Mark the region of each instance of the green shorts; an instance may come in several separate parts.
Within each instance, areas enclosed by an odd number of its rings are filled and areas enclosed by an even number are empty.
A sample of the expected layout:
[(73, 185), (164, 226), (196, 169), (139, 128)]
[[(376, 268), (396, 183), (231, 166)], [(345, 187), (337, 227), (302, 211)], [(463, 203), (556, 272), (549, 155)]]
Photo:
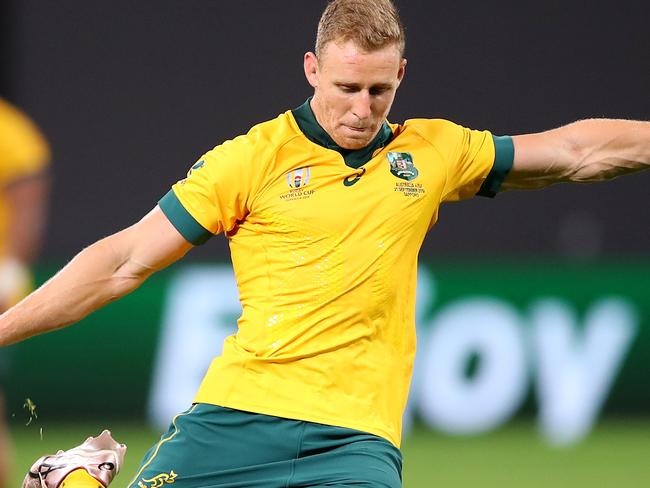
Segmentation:
[(246, 412), (205, 404), (196, 404), (187, 411), (177, 416), (159, 442), (149, 450), (129, 488), (164, 488), (169, 484), (171, 488), (274, 488), (313, 487), (400, 488), (402, 461), (400, 451), (385, 439), (355, 430)]

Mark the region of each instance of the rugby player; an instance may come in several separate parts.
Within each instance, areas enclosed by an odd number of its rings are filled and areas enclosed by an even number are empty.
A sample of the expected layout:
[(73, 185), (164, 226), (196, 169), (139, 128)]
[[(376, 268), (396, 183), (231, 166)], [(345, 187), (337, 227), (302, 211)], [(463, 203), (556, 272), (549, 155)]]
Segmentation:
[(328, 5), (319, 22), (315, 51), (304, 55), (304, 72), (315, 94), (303, 104), (205, 153), (141, 221), (84, 249), (50, 281), (0, 318), (0, 340), (3, 345), (74, 323), (91, 312), (137, 288), (148, 276), (172, 263), (215, 234), (224, 233), (229, 242), (243, 310), (236, 334), (226, 339), (222, 355), (214, 359), (190, 408), (173, 419), (169, 430), (147, 454), (129, 486), (143, 488), (174, 483), (175, 488), (222, 487), (401, 487), (401, 424), (415, 353), (414, 303), (418, 252), (425, 236), (437, 220), (439, 204), (480, 195), (491, 197), (501, 190), (540, 188), (554, 183), (599, 181), (650, 167), (650, 123), (618, 120), (585, 120), (545, 132), (511, 137), (471, 130), (445, 120), (415, 119), (396, 125), (386, 119), (406, 70), (404, 30), (391, 0), (335, 0)]
[[(50, 158), (49, 144), (33, 122), (23, 113), (4, 99), (0, 98), (0, 312), (4, 311), (25, 297), (33, 287), (30, 267), (36, 257), (41, 244), (44, 229), (48, 188), (48, 169)], [(8, 486), (7, 474), (10, 458), (10, 445), (5, 422), (5, 403), (3, 393), (0, 389), (0, 488)], [(5, 379), (10, 361), (6, 350), (0, 350), (0, 381)]]

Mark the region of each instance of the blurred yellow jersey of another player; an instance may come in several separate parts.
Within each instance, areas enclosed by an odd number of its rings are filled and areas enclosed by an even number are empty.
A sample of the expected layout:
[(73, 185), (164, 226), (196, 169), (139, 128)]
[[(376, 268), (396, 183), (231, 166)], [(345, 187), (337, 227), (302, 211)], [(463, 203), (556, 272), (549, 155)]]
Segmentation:
[[(33, 281), (28, 267), (40, 240), (42, 225), (42, 214), (45, 184), (41, 181), (37, 182), (35, 177), (42, 174), (49, 161), (49, 148), (44, 138), (34, 124), (17, 109), (0, 97), (0, 312), (19, 301), (29, 293), (33, 286)], [(4, 418), (4, 400), (0, 392), (0, 487), (6, 486), (6, 474), (8, 470), (8, 438), (5, 431)], [(0, 353), (0, 381), (6, 372), (7, 366), (7, 352), (3, 349)]]
[[(46, 167), (50, 158), (49, 148), (45, 139), (32, 121), (6, 101), (0, 98), (0, 186), (4, 188), (25, 178), (29, 178), (42, 172)], [(4, 192), (0, 192), (0, 247), (0, 255), (4, 255), (4, 245), (7, 240), (8, 221), (10, 217), (10, 213)]]
[[(50, 152), (47, 142), (33, 122), (25, 115), (6, 101), (0, 98), (0, 297), (0, 306), (5, 307), (17, 302), (31, 291), (32, 284), (25, 267), (26, 263), (16, 260), (16, 251), (20, 254), (25, 250), (17, 249), (8, 242), (15, 237), (9, 233), (21, 226), (34, 225), (34, 222), (11, 222), (18, 216), (26, 213), (26, 208), (12, 208), (8, 195), (11, 189), (31, 178), (42, 175), (46, 168), (50, 159)], [(14, 202), (12, 205), (27, 206)], [(32, 232), (21, 231), (22, 234), (28, 234)]]
[(437, 219), (440, 202), (462, 199), (480, 193), (493, 196), (512, 163), (513, 152), (510, 138), (495, 138), (488, 132), (472, 131), (443, 120), (411, 120), (402, 125), (385, 124), (369, 147), (356, 151), (341, 150), (318, 124), (308, 103), (253, 128), (248, 134), (228, 141), (204, 155), (159, 203), (164, 212), (182, 234), (196, 244), (223, 230), (228, 237), (243, 310), (237, 333), (226, 340), (222, 356), (214, 360), (194, 401), (247, 411), (355, 429), (381, 436), (399, 447), (401, 436), (401, 419), (408, 392), (415, 349), (414, 304), (418, 253), (425, 235)]

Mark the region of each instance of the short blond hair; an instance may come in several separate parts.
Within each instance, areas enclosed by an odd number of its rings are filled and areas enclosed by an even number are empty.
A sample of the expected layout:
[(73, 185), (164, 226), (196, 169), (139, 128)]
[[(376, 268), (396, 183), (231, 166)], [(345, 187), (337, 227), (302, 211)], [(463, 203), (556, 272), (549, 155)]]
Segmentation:
[(405, 49), (405, 32), (396, 7), (391, 0), (332, 0), (327, 6), (321, 17), (318, 26), (315, 51), (317, 57), (321, 56), (327, 43), (334, 41), (339, 41), (343, 42), (351, 40), (364, 50), (370, 52), (392, 44), (396, 45), (403, 57)]

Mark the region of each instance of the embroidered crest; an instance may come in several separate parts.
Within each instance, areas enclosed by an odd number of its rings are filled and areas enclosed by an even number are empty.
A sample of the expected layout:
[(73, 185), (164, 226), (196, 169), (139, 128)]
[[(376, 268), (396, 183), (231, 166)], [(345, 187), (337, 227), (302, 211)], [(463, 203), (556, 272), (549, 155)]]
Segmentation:
[(412, 157), (410, 153), (394, 152), (390, 152), (386, 155), (390, 164), (390, 172), (397, 177), (409, 181), (415, 179), (419, 174), (418, 170), (414, 165)]
[(296, 188), (301, 188), (307, 186), (310, 178), (310, 167), (304, 167), (287, 173), (287, 182), (289, 187), (293, 189)]
[(172, 470), (169, 474), (165, 473), (160, 474), (150, 479), (146, 479), (142, 478), (138, 483), (138, 488), (159, 488), (166, 484), (173, 484), (178, 475)]

